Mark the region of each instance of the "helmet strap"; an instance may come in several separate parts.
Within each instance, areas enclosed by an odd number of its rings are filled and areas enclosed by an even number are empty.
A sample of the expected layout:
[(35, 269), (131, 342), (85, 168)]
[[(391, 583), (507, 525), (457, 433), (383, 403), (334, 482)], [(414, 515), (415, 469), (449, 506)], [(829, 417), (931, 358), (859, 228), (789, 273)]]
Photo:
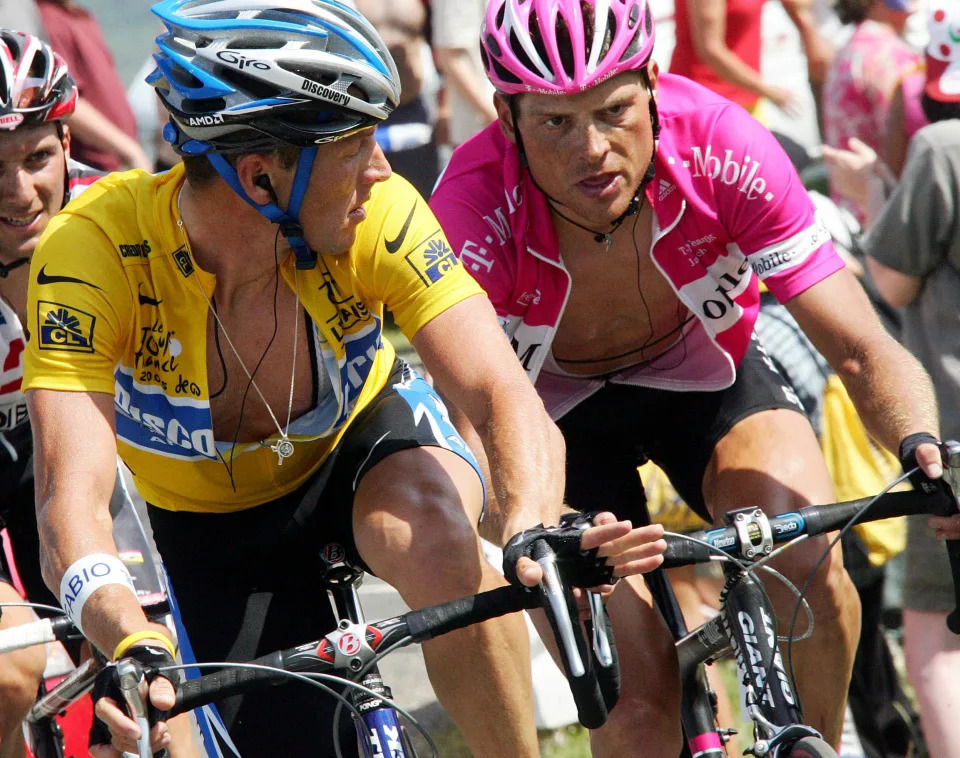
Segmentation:
[(661, 128), (658, 111), (647, 69), (645, 65), (640, 72), (649, 94), (649, 108), (653, 139), (653, 147), (649, 164), (643, 178), (624, 212), (612, 222), (611, 228), (605, 232), (599, 232), (580, 223), (564, 214), (557, 206), (561, 204), (552, 198), (537, 182), (530, 169), (518, 124), (518, 98), (516, 94), (508, 96), (508, 104), (510, 109), (515, 142), (519, 155), (521, 168), (526, 169), (534, 185), (546, 198), (552, 210), (566, 221), (581, 229), (594, 235), (594, 240), (598, 243), (605, 242), (608, 250), (612, 244), (612, 236), (625, 220), (639, 211), (644, 200), (644, 188), (655, 178), (655, 161), (659, 136)]
[(278, 224), (282, 233), (295, 254), (297, 270), (313, 269), (317, 262), (317, 255), (309, 246), (303, 235), (303, 229), (299, 219), (299, 211), (308, 186), (318, 147), (301, 148), (287, 211), (280, 208), (277, 198), (271, 187), (272, 203), (260, 204), (253, 200), (243, 188), (235, 169), (223, 155), (213, 152), (206, 153), (208, 159), (221, 177), (246, 202), (272, 222)]

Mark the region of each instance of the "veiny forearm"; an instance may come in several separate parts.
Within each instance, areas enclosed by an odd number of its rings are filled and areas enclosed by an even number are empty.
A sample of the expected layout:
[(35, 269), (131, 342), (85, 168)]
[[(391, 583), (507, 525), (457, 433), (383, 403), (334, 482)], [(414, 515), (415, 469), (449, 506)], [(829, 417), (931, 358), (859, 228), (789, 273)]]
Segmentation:
[(500, 387), (492, 394), (487, 420), (476, 428), (490, 462), (493, 494), (498, 504), (502, 520), (501, 545), (524, 528), (540, 523), (557, 523), (561, 512), (564, 484), (565, 448), (562, 434), (546, 413), (540, 400), (528, 383), (525, 387)]
[(924, 432), (939, 434), (939, 424), (935, 395), (929, 376), (914, 356), (885, 333), (869, 345), (850, 348), (848, 357), (833, 366), (843, 382), (865, 426), (877, 441), (896, 455), (901, 440), (911, 433)]
[[(60, 597), (60, 582), (70, 565), (84, 556), (95, 553), (117, 554), (109, 511), (109, 493), (104, 497), (102, 489), (80, 477), (71, 481), (69, 489), (58, 492), (56, 488), (45, 498), (37, 497), (41, 568), (45, 583), (56, 596)], [(99, 589), (88, 599), (83, 608), (84, 635), (106, 655), (110, 655), (118, 642), (128, 634), (147, 627), (146, 619), (135, 596), (129, 590), (118, 585), (108, 585)]]
[(452, 422), (477, 459), (485, 484), (485, 493), (486, 497), (483, 515), (478, 527), (478, 532), (481, 537), (500, 547), (503, 528), (502, 510), (491, 482), (493, 481), (488, 460), (480, 436), (464, 413), (450, 399), (444, 398)]

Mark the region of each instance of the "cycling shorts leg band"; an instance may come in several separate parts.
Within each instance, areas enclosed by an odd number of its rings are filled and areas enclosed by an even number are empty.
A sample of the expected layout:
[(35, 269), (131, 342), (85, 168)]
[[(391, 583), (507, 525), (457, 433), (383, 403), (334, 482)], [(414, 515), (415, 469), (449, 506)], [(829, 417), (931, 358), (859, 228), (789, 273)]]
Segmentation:
[(59, 596), (61, 605), (69, 617), (82, 633), (81, 621), (83, 606), (90, 596), (101, 587), (112, 584), (124, 585), (136, 596), (132, 579), (125, 566), (118, 557), (105, 553), (94, 553), (82, 557), (73, 563), (66, 571), (61, 579)]

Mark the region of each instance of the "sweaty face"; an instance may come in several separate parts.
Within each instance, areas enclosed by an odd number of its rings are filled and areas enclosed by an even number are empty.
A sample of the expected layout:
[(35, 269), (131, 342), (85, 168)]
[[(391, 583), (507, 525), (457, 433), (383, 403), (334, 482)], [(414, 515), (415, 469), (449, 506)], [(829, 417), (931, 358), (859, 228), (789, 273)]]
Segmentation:
[[(649, 107), (650, 96), (641, 76), (629, 71), (581, 93), (564, 96), (522, 94), (517, 104), (518, 125), (532, 176), (543, 190), (571, 216), (587, 226), (599, 228), (612, 222), (626, 210), (649, 165), (653, 147), (653, 138)], [(509, 111), (505, 104), (497, 103), (502, 125)], [(655, 88), (656, 72), (651, 72), (651, 82)], [(512, 129), (504, 128), (508, 137), (512, 137)]]
[[(391, 174), (391, 169), (382, 151), (375, 141), (372, 127), (340, 141), (320, 146), (299, 215), (306, 239), (311, 248), (319, 253), (338, 254), (346, 252), (354, 242), (357, 226), (366, 216), (363, 206), (369, 198), (373, 186), (378, 182), (386, 180)], [(286, 178), (288, 184), (280, 195), (288, 197), (295, 172), (293, 167)]]
[(0, 260), (10, 262), (33, 253), (38, 240), (52, 217), (60, 210), (63, 199), (66, 176), (66, 140), (61, 141), (53, 124), (18, 128), (14, 131), (0, 131)]

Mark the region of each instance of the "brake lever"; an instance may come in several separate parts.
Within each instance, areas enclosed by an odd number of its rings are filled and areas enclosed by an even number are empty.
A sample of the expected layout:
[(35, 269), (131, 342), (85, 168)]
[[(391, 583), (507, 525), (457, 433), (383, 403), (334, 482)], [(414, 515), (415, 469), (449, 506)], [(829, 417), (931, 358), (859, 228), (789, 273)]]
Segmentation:
[(605, 610), (601, 595), (592, 591), (588, 591), (588, 596), (591, 619), (593, 651), (598, 662), (605, 668), (610, 668), (614, 661), (607, 626), (605, 622)]
[[(541, 590), (549, 605), (556, 621), (557, 630), (562, 642), (563, 651), (566, 655), (570, 673), (577, 678), (584, 676), (586, 670), (578, 649), (573, 627), (573, 623), (565, 597), (555, 554), (547, 547), (545, 542), (540, 541), (534, 544), (534, 558), (543, 570), (543, 579), (541, 583)], [(541, 545), (548, 548), (545, 552), (539, 549)], [(538, 558), (537, 553), (542, 553)]]
[[(124, 700), (131, 718), (136, 721), (142, 732), (137, 742), (138, 754), (132, 758), (153, 758), (150, 742), (150, 727), (146, 703), (140, 694), (140, 686), (145, 680), (145, 674), (141, 665), (134, 659), (126, 658), (117, 662), (117, 674)], [(123, 756), (130, 756), (134, 754), (124, 753)]]

